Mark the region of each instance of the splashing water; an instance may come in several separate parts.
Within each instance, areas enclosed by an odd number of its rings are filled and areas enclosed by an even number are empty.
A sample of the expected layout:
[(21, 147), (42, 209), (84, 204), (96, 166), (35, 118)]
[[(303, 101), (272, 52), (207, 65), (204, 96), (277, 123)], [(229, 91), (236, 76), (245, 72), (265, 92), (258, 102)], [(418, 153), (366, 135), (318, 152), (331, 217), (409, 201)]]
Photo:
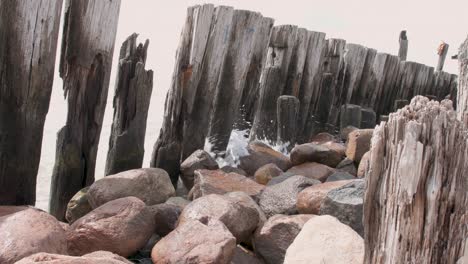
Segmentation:
[[(220, 168), (227, 166), (237, 167), (240, 163), (241, 157), (249, 155), (248, 149), (248, 145), (250, 141), (249, 136), (249, 129), (244, 130), (232, 130), (226, 151), (221, 153), (216, 153), (212, 150), (213, 146), (212, 139), (206, 137), (205, 143), (204, 150), (210, 154), (217, 162)], [(289, 152), (288, 148), (290, 144), (289, 142), (278, 144), (276, 142), (272, 142), (265, 139), (257, 140), (269, 146), (273, 149), (286, 155), (289, 156)]]

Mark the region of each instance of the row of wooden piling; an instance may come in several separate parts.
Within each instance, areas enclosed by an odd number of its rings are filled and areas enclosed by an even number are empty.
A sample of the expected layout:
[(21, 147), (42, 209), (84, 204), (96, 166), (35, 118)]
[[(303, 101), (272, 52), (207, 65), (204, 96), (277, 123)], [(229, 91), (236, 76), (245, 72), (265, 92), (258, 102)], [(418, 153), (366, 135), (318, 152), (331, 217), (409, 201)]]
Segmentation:
[[(171, 86), (166, 97), (163, 125), (153, 151), (151, 166), (166, 169), (175, 185), (178, 179), (180, 162), (197, 149), (203, 149), (208, 137), (213, 151), (221, 154), (226, 149), (232, 129), (250, 129), (250, 139), (261, 138), (280, 143), (305, 142), (316, 132), (335, 130), (338, 124), (372, 127), (380, 116), (392, 111), (397, 100), (408, 100), (416, 94), (429, 95), (441, 99), (456, 90), (456, 76), (416, 63), (338, 39), (326, 39), (324, 33), (311, 31), (291, 25), (273, 26), (273, 19), (264, 17), (259, 13), (208, 4), (189, 8), (178, 48)], [(0, 204), (34, 204), (37, 169), (39, 164), (43, 127), (49, 104), (62, 1), (49, 0), (37, 1), (1, 1), (0, 3), (0, 32), (7, 37), (5, 42), (0, 42), (0, 72), (5, 73), (0, 80)], [(60, 71), (68, 104), (67, 124), (58, 132), (56, 159), (52, 179), (50, 209), (53, 214), (62, 220), (68, 201), (77, 191), (93, 182), (97, 152), (107, 96), (120, 4), (120, 0), (74, 1), (66, 0)], [(123, 44), (120, 52), (114, 100), (114, 115), (105, 175), (142, 166), (146, 122), (153, 83), (153, 72), (145, 69), (148, 43), (136, 45), (136, 34), (129, 37)], [(343, 119), (353, 109), (359, 109), (359, 121), (353, 116)], [(407, 48), (400, 51), (400, 56), (406, 58)], [(16, 23), (15, 28), (1, 26)], [(399, 43), (407, 42), (406, 35)], [(15, 50), (18, 44), (27, 45)], [(32, 32), (29, 25), (34, 25)]]

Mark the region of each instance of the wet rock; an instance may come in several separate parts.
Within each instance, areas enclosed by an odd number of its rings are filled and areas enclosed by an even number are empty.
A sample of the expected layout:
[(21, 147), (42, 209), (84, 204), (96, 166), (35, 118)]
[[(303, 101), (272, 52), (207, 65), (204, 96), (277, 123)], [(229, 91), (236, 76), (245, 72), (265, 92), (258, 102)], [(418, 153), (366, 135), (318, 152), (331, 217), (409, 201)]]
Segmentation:
[(38, 209), (19, 206), (0, 206), (0, 210), (2, 217), (0, 217), (0, 263), (8, 264), (13, 263), (33, 254), (42, 252), (60, 254), (67, 254), (66, 237), (66, 233), (57, 219), (45, 212)]
[(180, 215), (182, 210), (179, 206), (167, 204), (159, 204), (157, 205), (153, 205), (148, 208), (153, 215), (155, 223), (155, 227), (154, 232), (160, 236), (165, 236), (176, 228), (178, 219)]
[(104, 264), (133, 264), (126, 259), (111, 252), (101, 251), (97, 251), (92, 253), (77, 257), (63, 255), (44, 253), (38, 253), (25, 258), (15, 264), (31, 264), (35, 263), (52, 264)]
[(254, 253), (239, 245), (238, 245), (234, 251), (234, 254), (230, 263), (231, 264), (264, 264), (265, 262), (256, 256)]
[(335, 218), (331, 216), (326, 215), (313, 217), (304, 225), (292, 244), (287, 250), (284, 264), (315, 264), (327, 263), (340, 264), (362, 264), (364, 256), (364, 241), (357, 233), (347, 226), (341, 223)]
[(353, 180), (345, 185), (328, 192), (320, 207), (320, 215), (330, 215), (335, 217), (343, 223), (349, 226), (362, 236), (364, 235), (364, 230), (362, 221), (363, 213), (363, 201), (365, 190), (365, 180)]
[(308, 162), (315, 162), (323, 164), (331, 167), (335, 167), (344, 159), (345, 155), (345, 147), (337, 143), (329, 142), (321, 145), (310, 143), (300, 145), (296, 145), (291, 152), (290, 156), (291, 162), (294, 166), (302, 164)]
[(320, 184), (320, 182), (316, 180), (311, 179), (301, 176), (293, 176), (280, 183), (271, 186), (267, 186), (260, 196), (259, 203), (260, 207), (267, 217), (270, 217), (276, 214), (284, 214), (289, 215), (297, 213), (296, 205), (297, 201), (297, 196), (299, 192), (308, 187), (316, 184)]
[(258, 225), (260, 218), (258, 211), (256, 209), (241, 203), (238, 199), (227, 196), (214, 194), (210, 194), (197, 199), (190, 203), (182, 212), (179, 218), (179, 225), (183, 225), (187, 222), (194, 220), (204, 221), (204, 219), (215, 219), (221, 221), (236, 238), (238, 243), (243, 242), (249, 243), (254, 231)]
[(210, 170), (215, 170), (219, 168), (217, 162), (210, 155), (210, 154), (203, 150), (198, 150), (193, 153), (180, 165), (181, 175), (180, 177), (188, 190), (192, 188), (194, 184), (194, 174), (195, 170), (205, 169)]
[(196, 176), (194, 188), (192, 189), (193, 199), (196, 199), (203, 196), (211, 194), (224, 194), (229, 192), (240, 191), (244, 192), (253, 197), (258, 196), (260, 192), (264, 189), (264, 186), (260, 184), (249, 178), (239, 174), (233, 173), (226, 173), (220, 170), (216, 170), (212, 171), (208, 170), (197, 170), (195, 173)]
[(365, 174), (369, 165), (370, 157), (370, 152), (368, 151), (363, 155), (359, 164), (359, 165), (357, 173), (357, 177), (360, 178), (364, 178), (365, 176)]
[(265, 185), (273, 178), (283, 174), (283, 171), (274, 164), (270, 163), (265, 165), (261, 167), (255, 172), (254, 177), (256, 182)]
[(266, 164), (273, 163), (277, 165), (282, 171), (286, 171), (291, 167), (291, 163), (288, 157), (281, 153), (272, 149), (272, 148), (263, 143), (256, 141), (249, 143), (247, 150), (249, 154), (240, 158), (240, 163), (239, 167), (245, 171), (249, 175), (253, 175), (261, 167)]
[(226, 227), (218, 220), (205, 218), (201, 221), (195, 220), (190, 220), (179, 226), (172, 232), (158, 242), (153, 249), (151, 256), (154, 264), (182, 263), (193, 264), (197, 263), (216, 264), (228, 264), (232, 258), (236, 245), (236, 240)]
[(364, 154), (370, 150), (370, 144), (373, 132), (373, 129), (360, 129), (352, 132), (348, 135), (346, 154), (347, 158), (351, 159), (357, 164), (359, 164)]
[(328, 182), (321, 184), (314, 185), (306, 188), (299, 193), (297, 197), (297, 202), (296, 206), (299, 213), (304, 214), (319, 214), (321, 205), (326, 196), (330, 191), (343, 186), (351, 182), (351, 181), (346, 180), (344, 181), (340, 181)]
[(331, 175), (327, 178), (326, 182), (331, 182), (335, 181), (348, 180), (356, 179), (356, 177), (352, 175), (347, 172), (341, 171), (337, 171)]
[(78, 219), (85, 215), (91, 211), (92, 211), (92, 208), (88, 201), (88, 197), (87, 193), (89, 189), (89, 187), (85, 187), (74, 195), (67, 205), (66, 213), (65, 217), (68, 222), (71, 223), (75, 222)]
[(357, 170), (353, 160), (346, 158), (340, 162), (336, 167), (337, 170), (346, 172), (354, 176), (358, 175), (357, 174)]
[(314, 216), (312, 215), (294, 215), (290, 216), (284, 215), (276, 215), (268, 219), (268, 220), (262, 227), (255, 232), (254, 243), (255, 251), (269, 264), (279, 264), (283, 263), (287, 248), (290, 246), (306, 222)]
[(142, 201), (135, 197), (127, 197), (111, 201), (95, 209), (83, 217), (74, 222), (70, 227), (70, 232), (68, 232), (68, 250), (71, 255), (81, 255), (100, 250), (110, 251), (122, 256), (127, 257), (135, 253), (138, 249), (142, 248), (154, 232), (155, 226), (153, 216), (150, 211)]
[(146, 168), (142, 169), (137, 169), (126, 171), (116, 174), (107, 176), (93, 183), (89, 189), (88, 194), (88, 200), (92, 208), (96, 208), (110, 201), (129, 196), (137, 197), (148, 205), (151, 205), (163, 203), (170, 197), (175, 196), (175, 190), (171, 182), (168, 174), (164, 170), (155, 168)]
[(307, 162), (309, 163), (304, 163), (293, 167), (286, 172), (296, 175), (301, 175), (308, 178), (318, 180), (322, 182), (325, 182), (329, 176), (335, 172), (335, 169), (334, 169), (330, 167), (319, 163), (313, 162)]
[(182, 197), (171, 197), (164, 203), (167, 204), (178, 206), (182, 211), (185, 207), (185, 206), (189, 204), (190, 202), (190, 201)]

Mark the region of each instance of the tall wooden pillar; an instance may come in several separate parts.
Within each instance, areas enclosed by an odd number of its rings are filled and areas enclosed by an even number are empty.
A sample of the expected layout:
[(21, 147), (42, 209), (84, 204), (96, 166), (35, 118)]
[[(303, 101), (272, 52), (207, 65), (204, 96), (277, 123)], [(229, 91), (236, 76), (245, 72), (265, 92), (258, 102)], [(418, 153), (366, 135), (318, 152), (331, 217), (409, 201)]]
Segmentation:
[(66, 4), (60, 68), (60, 75), (63, 80), (65, 95), (68, 99), (68, 111), (66, 125), (58, 132), (56, 159), (52, 178), (50, 204), (50, 212), (59, 219), (64, 219), (66, 205), (75, 193), (94, 182), (95, 165), (100, 135), (108, 91), (112, 62), (113, 53), (121, 0), (102, 0), (98, 1), (86, 0), (78, 1), (68, 0)]
[(36, 198), (36, 180), (40, 159), (44, 124), (49, 105), (53, 81), (57, 43), (62, 5), (62, 0), (35, 0), (7, 1), (1, 0), (0, 5), (0, 205), (34, 205)]

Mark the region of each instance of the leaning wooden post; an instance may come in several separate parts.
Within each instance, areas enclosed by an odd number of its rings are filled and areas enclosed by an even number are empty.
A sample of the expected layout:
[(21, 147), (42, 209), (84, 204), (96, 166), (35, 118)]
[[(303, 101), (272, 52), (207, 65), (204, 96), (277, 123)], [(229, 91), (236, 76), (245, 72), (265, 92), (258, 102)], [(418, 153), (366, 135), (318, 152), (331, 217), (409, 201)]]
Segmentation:
[(276, 117), (277, 119), (276, 106), (278, 97), (282, 95), (287, 79), (287, 75), (290, 64), (292, 52), (296, 41), (297, 31), (297, 27), (289, 25), (281, 25), (273, 28), (267, 56), (266, 65), (262, 73), (262, 78), (260, 82), (260, 92), (254, 120), (250, 134), (250, 140), (261, 139), (266, 139), (273, 142), (276, 141)]
[(445, 62), (446, 56), (448, 52), (449, 46), (449, 44), (443, 42), (439, 45), (437, 53), (439, 56), (438, 63), (436, 69), (436, 71), (442, 71)]
[(445, 100), (441, 103), (418, 96), (412, 100), (411, 104), (390, 115), (388, 122), (375, 128), (370, 153), (370, 161), (366, 172), (367, 188), (364, 201), (365, 253), (365, 263), (456, 263), (463, 253), (467, 235), (467, 227), (466, 208), (468, 208), (468, 182), (466, 178), (468, 151), (468, 137), (462, 123), (457, 120), (450, 101)]
[(0, 205), (34, 205), (36, 198), (36, 179), (40, 158), (44, 123), (48, 110), (53, 81), (58, 32), (62, 5), (62, 0), (25, 0), (21, 1), (0, 1), (0, 74)]
[(277, 145), (289, 144), (285, 147), (289, 150), (293, 148), (296, 142), (296, 134), (297, 122), (299, 110), (299, 100), (294, 96), (289, 96), (283, 95), (278, 98), (277, 103)]
[(457, 113), (458, 119), (468, 125), (468, 37), (460, 47), (458, 57), (459, 67), (459, 71), (457, 93), (456, 97), (457, 99)]
[(406, 33), (406, 30), (404, 30), (400, 32), (399, 41), (399, 46), (398, 57), (399, 57), (401, 61), (406, 61), (407, 57), (408, 47), (408, 41)]
[(144, 45), (140, 43), (137, 47), (137, 34), (134, 33), (123, 42), (120, 52), (113, 104), (114, 110), (113, 124), (109, 141), (109, 147), (106, 164), (105, 175), (109, 175), (128, 170), (142, 167), (144, 152), (144, 144), (148, 111), (153, 85), (153, 71), (145, 69), (146, 58), (149, 42), (147, 39)]
[(60, 69), (60, 75), (63, 79), (65, 95), (68, 99), (68, 112), (66, 125), (58, 132), (56, 158), (51, 185), (50, 212), (59, 219), (64, 219), (67, 204), (74, 194), (84, 187), (90, 185), (94, 180), (96, 158), (108, 90), (120, 5), (120, 0), (111, 0), (93, 1), (89, 0), (77, 1), (67, 0), (66, 5)]

